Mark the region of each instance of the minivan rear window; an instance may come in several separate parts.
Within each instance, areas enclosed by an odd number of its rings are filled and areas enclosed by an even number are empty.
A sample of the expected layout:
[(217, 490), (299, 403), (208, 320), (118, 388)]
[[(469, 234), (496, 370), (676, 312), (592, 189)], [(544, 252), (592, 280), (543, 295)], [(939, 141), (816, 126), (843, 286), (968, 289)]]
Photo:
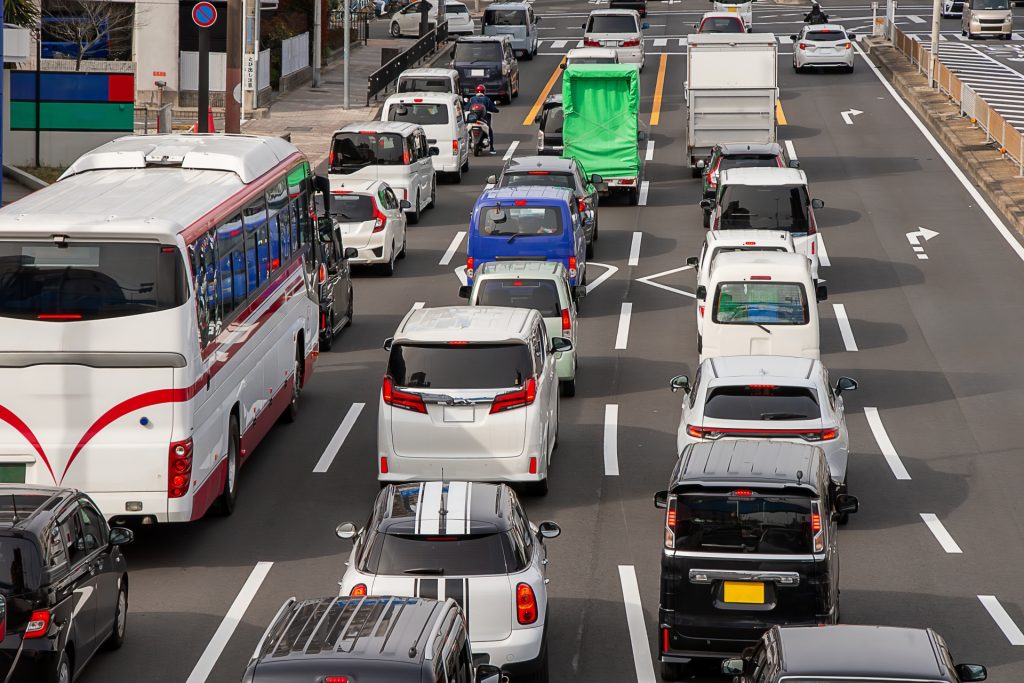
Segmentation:
[(676, 549), (697, 552), (779, 554), (808, 554), (813, 551), (812, 502), (809, 497), (764, 495), (754, 491), (746, 490), (737, 493), (681, 495), (676, 498)]
[(725, 170), (737, 168), (774, 167), (780, 167), (778, 157), (774, 155), (765, 155), (745, 154), (743, 155), (730, 155), (722, 157), (718, 165), (716, 170), (720, 172)]
[(715, 387), (711, 389), (705, 402), (704, 415), (708, 418), (726, 420), (755, 421), (775, 421), (820, 419), (821, 414), (816, 391), (806, 387), (760, 384), (758, 385), (740, 385)]
[(422, 125), (434, 125), (447, 124), (449, 120), (448, 105), (441, 103), (393, 103), (389, 108), (387, 117), (389, 121), (395, 121), (411, 123)]
[(405, 165), (403, 136), (393, 133), (357, 132), (346, 132), (337, 134), (333, 140), (330, 170), (334, 172), (353, 172), (370, 165)]
[(801, 325), (809, 323), (809, 311), (806, 293), (802, 284), (782, 282), (751, 282), (723, 282), (718, 285), (713, 306), (713, 321), (721, 324), (770, 325)]
[(398, 88), (398, 92), (402, 93), (407, 92), (452, 92), (452, 87), (451, 80), (446, 78), (410, 77), (400, 79)]
[[(0, 537), (0, 593), (6, 596), (20, 595), (38, 589), (41, 581), (41, 568), (38, 548), (31, 542), (23, 538), (9, 537)], [(26, 508), (25, 513), (31, 512), (32, 508)]]
[(809, 220), (807, 207), (809, 203), (805, 185), (758, 186), (741, 185), (729, 185), (722, 189), (719, 203), (723, 209), (721, 217), (720, 229), (776, 229), (787, 230), (795, 234), (801, 233), (806, 234), (808, 230)]
[(627, 15), (592, 15), (589, 20), (586, 31), (586, 33), (609, 34), (635, 34), (639, 32), (637, 24), (633, 16)]
[(481, 208), (481, 234), (487, 236), (516, 238), (559, 235), (563, 232), (562, 214), (558, 207), (528, 207), (502, 206), (503, 217), (496, 212), (494, 206)]
[(336, 222), (361, 222), (373, 219), (374, 215), (373, 199), (369, 195), (349, 194), (331, 194), (330, 215), (335, 218)]
[(480, 306), (491, 306), (536, 309), (546, 318), (558, 318), (561, 314), (558, 292), (555, 282), (547, 279), (518, 279), (483, 279), (478, 287), (476, 304)]
[(514, 9), (486, 9), (484, 15), (484, 25), (501, 26), (524, 26), (527, 24), (526, 11)]
[(499, 63), (503, 61), (503, 56), (502, 45), (496, 41), (477, 42), (457, 42), (454, 60), (455, 64), (471, 64), (488, 62), (495, 63)]
[(406, 575), (426, 578), (449, 576), (466, 576), (501, 575), (525, 570), (517, 560), (509, 533), (499, 533), (456, 535), (406, 535), (379, 533), (374, 535), (373, 542), (361, 567), (362, 571), (378, 575)]
[(532, 172), (510, 172), (502, 175), (500, 187), (519, 187), (530, 186), (557, 187), (571, 189), (575, 189), (574, 177), (568, 173), (530, 171)]
[(422, 345), (405, 343), (393, 345), (389, 358), (388, 373), (395, 385), (408, 388), (439, 389), (496, 389), (522, 386), (533, 374), (532, 356), (527, 344), (472, 344), (456, 341), (446, 344), (428, 344)]

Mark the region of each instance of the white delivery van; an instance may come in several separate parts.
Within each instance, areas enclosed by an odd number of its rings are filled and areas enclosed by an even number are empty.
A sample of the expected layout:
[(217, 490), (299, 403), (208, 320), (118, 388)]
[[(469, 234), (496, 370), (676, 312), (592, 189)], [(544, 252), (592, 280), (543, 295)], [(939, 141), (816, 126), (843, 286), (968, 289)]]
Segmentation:
[(433, 166), (436, 172), (446, 174), (455, 183), (461, 182), (462, 173), (469, 170), (470, 149), (461, 97), (451, 93), (419, 92), (406, 92), (389, 96), (382, 107), (381, 120), (411, 123), (421, 126), (426, 133), (428, 146), (439, 150), (432, 158)]
[(414, 68), (403, 71), (399, 76), (396, 92), (400, 93), (411, 92), (436, 92), (461, 94), (461, 89), (458, 71), (448, 68)]
[(708, 358), (753, 355), (769, 355), (820, 359), (819, 318), (816, 303), (828, 297), (825, 285), (815, 286), (807, 259), (798, 253), (723, 253), (716, 260), (707, 286), (699, 286), (696, 292), (697, 304), (707, 306), (703, 328), (700, 362)]

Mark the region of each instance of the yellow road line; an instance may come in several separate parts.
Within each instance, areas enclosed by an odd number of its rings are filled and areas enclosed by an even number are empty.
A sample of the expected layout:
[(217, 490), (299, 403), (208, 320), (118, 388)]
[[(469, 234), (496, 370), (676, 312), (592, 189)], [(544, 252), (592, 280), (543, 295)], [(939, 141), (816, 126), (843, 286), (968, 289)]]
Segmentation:
[(533, 126), (535, 118), (551, 90), (561, 75), (562, 71), (561, 65), (566, 61), (564, 56), (556, 66), (554, 71), (529, 112), (522, 122), (522, 126)]
[(776, 100), (776, 116), (778, 125), (787, 125), (786, 117), (781, 104), (781, 100)]
[(662, 102), (667, 60), (668, 54), (662, 53), (660, 57), (659, 69), (656, 84), (650, 121), (650, 126), (655, 126), (659, 124), (660, 120), (660, 113)]

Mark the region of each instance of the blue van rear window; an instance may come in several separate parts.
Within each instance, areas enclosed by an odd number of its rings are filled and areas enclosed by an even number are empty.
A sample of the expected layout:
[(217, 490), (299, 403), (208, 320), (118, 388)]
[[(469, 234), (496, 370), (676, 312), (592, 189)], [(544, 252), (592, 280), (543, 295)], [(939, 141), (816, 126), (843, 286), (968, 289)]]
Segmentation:
[(503, 220), (493, 206), (481, 208), (480, 233), (485, 236), (502, 237), (523, 237), (561, 235), (563, 231), (562, 211), (557, 207), (534, 207), (502, 206)]

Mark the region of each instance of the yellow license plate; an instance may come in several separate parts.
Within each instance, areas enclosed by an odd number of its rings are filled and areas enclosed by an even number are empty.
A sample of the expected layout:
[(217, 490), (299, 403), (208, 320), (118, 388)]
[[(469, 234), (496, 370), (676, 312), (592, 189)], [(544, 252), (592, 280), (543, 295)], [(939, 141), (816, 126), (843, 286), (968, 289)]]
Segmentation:
[(739, 10), (737, 8), (733, 7), (729, 7), (728, 10), (730, 12), (735, 13)]
[(726, 581), (724, 584), (724, 602), (729, 603), (752, 604), (764, 604), (765, 600), (765, 595), (764, 584), (761, 582), (740, 582)]

